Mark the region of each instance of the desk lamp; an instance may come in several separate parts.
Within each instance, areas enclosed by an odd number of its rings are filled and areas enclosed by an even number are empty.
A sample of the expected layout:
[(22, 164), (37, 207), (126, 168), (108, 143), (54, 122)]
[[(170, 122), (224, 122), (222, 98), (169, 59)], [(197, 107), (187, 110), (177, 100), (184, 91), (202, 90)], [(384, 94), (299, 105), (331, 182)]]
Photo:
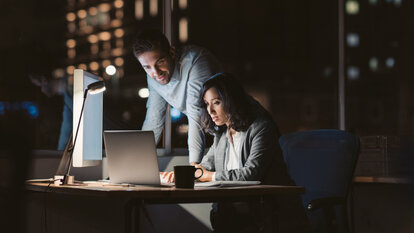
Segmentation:
[(105, 84), (104, 81), (98, 81), (88, 85), (84, 92), (82, 107), (80, 112), (80, 116), (79, 118), (74, 140), (72, 145), (72, 135), (71, 135), (63, 153), (63, 155), (56, 173), (58, 175), (64, 175), (63, 182), (63, 184), (73, 184), (74, 180), (74, 176), (70, 176), (70, 171), (74, 148), (75, 147), (79, 128), (84, 110), (84, 107), (86, 99), (88, 95), (88, 93), (91, 94), (97, 94), (102, 92), (106, 90)]

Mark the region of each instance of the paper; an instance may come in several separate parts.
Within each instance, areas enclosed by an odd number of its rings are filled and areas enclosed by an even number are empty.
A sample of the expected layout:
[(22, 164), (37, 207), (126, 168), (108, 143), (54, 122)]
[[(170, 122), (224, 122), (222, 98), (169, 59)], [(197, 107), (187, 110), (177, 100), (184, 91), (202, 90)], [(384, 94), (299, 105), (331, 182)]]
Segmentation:
[(260, 181), (212, 181), (210, 182), (197, 182), (195, 183), (195, 187), (212, 187), (216, 186), (223, 187), (242, 186), (257, 185), (261, 184), (260, 183)]

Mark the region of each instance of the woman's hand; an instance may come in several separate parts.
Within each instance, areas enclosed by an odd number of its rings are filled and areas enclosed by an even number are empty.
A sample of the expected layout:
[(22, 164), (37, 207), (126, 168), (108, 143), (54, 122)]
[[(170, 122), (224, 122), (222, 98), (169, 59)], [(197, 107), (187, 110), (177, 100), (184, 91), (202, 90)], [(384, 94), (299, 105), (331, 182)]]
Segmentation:
[[(215, 172), (213, 172), (209, 171), (202, 166), (198, 164), (194, 166), (197, 168), (201, 168), (203, 171), (203, 175), (197, 180), (204, 182), (212, 181), (212, 177)], [(201, 175), (201, 171), (197, 169), (195, 173), (196, 178), (197, 177)]]
[(160, 172), (160, 177), (161, 183), (173, 183), (175, 182), (175, 178), (174, 173), (173, 171), (169, 172)]
[[(212, 177), (215, 172), (213, 172), (209, 171), (202, 166), (198, 164), (195, 165), (196, 168), (200, 168), (203, 170), (203, 174), (198, 180), (203, 182), (212, 181)], [(161, 182), (175, 183), (175, 176), (173, 171), (169, 172), (160, 172), (160, 176)], [(197, 177), (201, 175), (201, 171), (200, 170), (196, 170), (195, 175), (195, 177)]]

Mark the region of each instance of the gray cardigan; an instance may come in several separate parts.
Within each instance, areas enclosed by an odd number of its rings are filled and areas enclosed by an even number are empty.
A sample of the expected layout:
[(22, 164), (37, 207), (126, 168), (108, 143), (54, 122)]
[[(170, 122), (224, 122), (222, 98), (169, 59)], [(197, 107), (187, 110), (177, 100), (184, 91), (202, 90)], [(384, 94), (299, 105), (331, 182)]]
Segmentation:
[(244, 133), (244, 137), (242, 139), (240, 152), (243, 168), (226, 171), (225, 160), (226, 153), (228, 146), (228, 141), (225, 132), (219, 133), (215, 135), (213, 144), (207, 153), (203, 158), (201, 165), (210, 171), (216, 171), (215, 180), (238, 180), (242, 181), (251, 180), (258, 180), (265, 184), (283, 184), (287, 185), (292, 183), (288, 175), (278, 140), (279, 136), (278, 130), (276, 125), (271, 118), (263, 114), (259, 115)]

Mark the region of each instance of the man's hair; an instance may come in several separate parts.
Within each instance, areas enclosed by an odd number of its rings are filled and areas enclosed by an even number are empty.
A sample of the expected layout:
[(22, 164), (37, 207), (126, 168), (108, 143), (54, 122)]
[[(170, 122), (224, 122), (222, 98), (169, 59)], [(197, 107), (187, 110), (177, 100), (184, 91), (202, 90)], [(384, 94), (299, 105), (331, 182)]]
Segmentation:
[(252, 99), (245, 91), (241, 83), (230, 74), (228, 73), (218, 73), (213, 76), (207, 81), (204, 84), (201, 93), (200, 101), (201, 111), (201, 121), (203, 129), (207, 132), (211, 134), (218, 132), (222, 132), (226, 129), (225, 125), (220, 127), (216, 126), (207, 112), (207, 107), (204, 101), (204, 96), (207, 90), (211, 88), (215, 88), (221, 100), (225, 112), (228, 114), (230, 122), (230, 127), (237, 131), (243, 131), (248, 129), (248, 128), (254, 120), (256, 116)]
[(151, 29), (146, 29), (137, 33), (133, 41), (133, 51), (135, 56), (139, 56), (141, 54), (145, 52), (151, 51), (159, 49), (161, 52), (165, 52), (168, 53), (170, 48), (170, 44), (168, 40), (165, 36), (164, 34), (157, 30)]

